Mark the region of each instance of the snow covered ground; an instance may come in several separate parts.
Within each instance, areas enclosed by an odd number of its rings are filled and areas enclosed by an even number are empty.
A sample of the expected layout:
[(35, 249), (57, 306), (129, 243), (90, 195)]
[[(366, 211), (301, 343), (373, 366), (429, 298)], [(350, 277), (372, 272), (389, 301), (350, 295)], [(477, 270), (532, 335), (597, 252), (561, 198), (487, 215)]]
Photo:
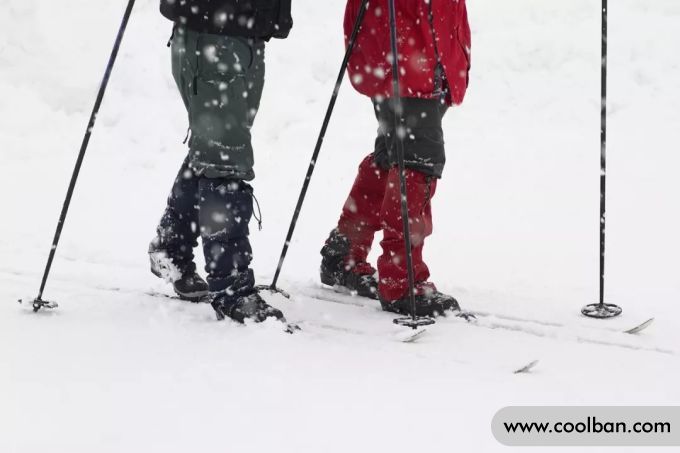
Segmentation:
[[(680, 4), (675, 0), (619, 0), (610, 9), (610, 89), (607, 299), (624, 306), (624, 317), (606, 323), (580, 319), (580, 306), (596, 301), (599, 180), (599, 1), (469, 0), (473, 37), (473, 80), (465, 106), (449, 113), (445, 122), (448, 151), (447, 171), (434, 200), (435, 232), (425, 248), (435, 282), (469, 309), (496, 314), (479, 327), (452, 320), (441, 321), (416, 345), (395, 341), (391, 317), (372, 307), (349, 306), (313, 300), (320, 245), (336, 220), (360, 159), (371, 149), (375, 127), (369, 102), (344, 86), (280, 283), (294, 294), (294, 300), (270, 299), (305, 328), (301, 335), (283, 335), (276, 323), (244, 328), (214, 321), (212, 309), (146, 294), (169, 290), (148, 272), (146, 250), (173, 177), (183, 157), (186, 119), (169, 73), (168, 24), (157, 13), (157, 0), (138, 0), (89, 150), (45, 296), (63, 305), (57, 311), (34, 314), (15, 300), (35, 295), (74, 160), (125, 2), (2, 0), (0, 24), (0, 452), (23, 452), (426, 451), (502, 451), (489, 430), (493, 414), (507, 405), (679, 405), (680, 223), (677, 144), (680, 140)], [(267, 87), (254, 132), (257, 162), (255, 188), (264, 212), (264, 231), (253, 233), (254, 267), (262, 284), (271, 278), (342, 55), (342, 1), (295, 0), (296, 27), (289, 40), (269, 44)], [(631, 326), (655, 315), (656, 325), (638, 338), (592, 328)], [(542, 361), (531, 374), (515, 375), (511, 371), (535, 358)], [(512, 321), (507, 316), (542, 322)]]

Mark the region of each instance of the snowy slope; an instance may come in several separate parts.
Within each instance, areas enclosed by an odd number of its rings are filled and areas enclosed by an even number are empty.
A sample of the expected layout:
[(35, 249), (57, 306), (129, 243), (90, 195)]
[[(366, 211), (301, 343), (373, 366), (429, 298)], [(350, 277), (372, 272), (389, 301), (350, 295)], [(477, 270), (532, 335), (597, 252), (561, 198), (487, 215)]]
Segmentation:
[[(145, 251), (182, 155), (186, 119), (169, 73), (168, 24), (157, 13), (156, 0), (138, 0), (83, 169), (46, 295), (63, 304), (58, 311), (36, 315), (15, 303), (18, 298), (35, 296), (70, 172), (125, 2), (4, 0), (0, 17), (0, 332), (0, 452), (274, 451), (502, 451), (490, 434), (490, 419), (499, 408), (515, 404), (680, 404), (678, 347), (680, 214), (677, 208), (680, 124), (680, 5), (674, 0), (619, 0), (610, 10), (610, 66), (608, 299), (625, 307), (624, 317), (605, 325), (617, 329), (656, 315), (655, 327), (637, 339), (592, 330), (578, 315), (579, 306), (596, 300), (599, 151), (599, 1), (589, 0), (562, 2), (481, 0), (468, 2), (474, 39), (472, 86), (464, 106), (449, 113), (445, 121), (449, 161), (434, 203), (435, 231), (425, 250), (436, 283), (471, 309), (574, 326), (554, 331), (535, 323), (521, 323), (518, 330), (478, 328), (451, 321), (440, 322), (420, 344), (407, 345), (394, 340), (391, 317), (374, 309), (319, 302), (303, 295), (314, 287), (321, 243), (335, 221), (360, 159), (370, 150), (376, 128), (368, 101), (344, 86), (284, 270), (282, 286), (298, 294), (294, 301), (271, 300), (306, 328), (302, 335), (284, 336), (276, 324), (245, 328), (214, 322), (211, 309), (146, 295), (166, 288), (148, 273)], [(263, 284), (270, 280), (342, 55), (342, 2), (295, 1), (296, 26), (289, 40), (271, 43), (267, 50), (267, 87), (254, 132), (257, 162), (255, 188), (264, 212), (264, 231), (252, 233), (256, 273)], [(515, 376), (511, 371), (537, 357), (542, 362), (533, 374)]]

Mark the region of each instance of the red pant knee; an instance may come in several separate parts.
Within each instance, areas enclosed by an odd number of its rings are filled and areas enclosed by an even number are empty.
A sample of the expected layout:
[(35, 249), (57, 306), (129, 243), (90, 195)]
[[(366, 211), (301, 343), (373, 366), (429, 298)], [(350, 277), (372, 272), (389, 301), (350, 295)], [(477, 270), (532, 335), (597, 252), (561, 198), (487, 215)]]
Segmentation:
[(338, 225), (339, 232), (348, 238), (350, 243), (350, 252), (346, 262), (352, 267), (356, 264), (365, 263), (373, 241), (375, 233), (381, 228), (380, 215), (389, 171), (379, 168), (373, 161), (372, 153), (364, 159), (361, 163), (352, 188), (344, 206)]

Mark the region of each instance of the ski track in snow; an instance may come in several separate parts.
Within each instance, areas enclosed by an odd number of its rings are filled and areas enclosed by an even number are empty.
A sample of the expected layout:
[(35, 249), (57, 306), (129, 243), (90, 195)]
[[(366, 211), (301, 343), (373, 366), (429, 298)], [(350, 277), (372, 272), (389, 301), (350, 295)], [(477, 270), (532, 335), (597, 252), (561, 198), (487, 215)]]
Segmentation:
[[(61, 307), (35, 314), (16, 300), (34, 298), (75, 158), (125, 2), (6, 0), (0, 18), (0, 315), (0, 452), (187, 452), (505, 451), (490, 435), (491, 418), (500, 408), (511, 405), (679, 405), (680, 284), (677, 261), (680, 252), (680, 212), (677, 208), (680, 125), (680, 8), (676, 0), (622, 0), (609, 8), (609, 115), (607, 300), (625, 308), (621, 318), (604, 322), (581, 318), (579, 309), (597, 299), (599, 152), (599, 0), (556, 2), (481, 0), (468, 2), (473, 32), (473, 65), (469, 95), (463, 107), (449, 112), (445, 120), (447, 167), (433, 203), (435, 230), (424, 251), (435, 282), (481, 318), (477, 327), (455, 319), (441, 320), (414, 344), (398, 341), (403, 331), (372, 302), (349, 305), (315, 300), (320, 247), (336, 220), (359, 161), (371, 148), (376, 127), (369, 101), (343, 86), (280, 282), (294, 297), (265, 296), (305, 330), (288, 336), (277, 322), (246, 326), (216, 322), (211, 307), (146, 294), (173, 294), (148, 272), (146, 249), (184, 152), (185, 114), (170, 75), (167, 42), (171, 26), (157, 14), (157, 0), (138, 0), (93, 134), (45, 296)], [(265, 215), (265, 229), (252, 235), (258, 283), (269, 283), (341, 59), (343, 2), (295, 1), (295, 27), (290, 39), (267, 46), (267, 86), (253, 132), (257, 177), (253, 183)], [(652, 317), (656, 323), (636, 337), (619, 332)], [(535, 359), (540, 361), (529, 373), (512, 374)]]

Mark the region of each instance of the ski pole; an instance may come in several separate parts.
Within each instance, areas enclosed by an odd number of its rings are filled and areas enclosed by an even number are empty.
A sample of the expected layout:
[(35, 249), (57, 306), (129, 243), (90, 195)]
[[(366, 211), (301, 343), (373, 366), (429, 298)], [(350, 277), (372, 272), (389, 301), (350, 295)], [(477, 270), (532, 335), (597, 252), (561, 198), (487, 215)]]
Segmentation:
[(325, 136), (339, 93), (349, 60), (355, 45), (368, 4), (368, 0), (363, 0), (361, 4), (353, 30), (348, 42), (337, 80), (325, 116), (307, 172), (288, 231), (272, 283), (267, 289), (277, 292), (281, 292), (276, 286), (291, 242), (302, 207)]
[(605, 282), (605, 242), (606, 238), (605, 234), (606, 228), (606, 159), (607, 119), (607, 31), (608, 9), (607, 0), (602, 0), (602, 31), (601, 54), (601, 123), (600, 146), (601, 153), (600, 192), (600, 214), (599, 219), (600, 243), (599, 266), (599, 303), (585, 306), (582, 310), (582, 314), (589, 317), (598, 318), (609, 318), (617, 316), (621, 314), (622, 310), (619, 306), (612, 304), (607, 304), (604, 302)]
[(42, 279), (38, 296), (32, 301), (33, 310), (36, 312), (43, 308), (56, 308), (57, 304), (53, 302), (44, 301), (42, 298), (66, 218), (74, 191), (76, 183), (97, 117), (112, 71), (135, 1), (136, 0), (129, 0), (105, 71), (80, 149), (57, 225), (53, 241)]
[(400, 179), (401, 207), (404, 241), (405, 248), (411, 310), (411, 317), (394, 319), (394, 323), (415, 329), (423, 325), (433, 324), (434, 320), (430, 318), (418, 318), (416, 314), (415, 281), (413, 265), (406, 182), (406, 172), (404, 158), (404, 140), (405, 132), (402, 117), (402, 105), (399, 76), (399, 57), (397, 41), (396, 13), (395, 0), (389, 0), (390, 39), (392, 59), (392, 75), (394, 120), (394, 132), (396, 141), (397, 161)]

